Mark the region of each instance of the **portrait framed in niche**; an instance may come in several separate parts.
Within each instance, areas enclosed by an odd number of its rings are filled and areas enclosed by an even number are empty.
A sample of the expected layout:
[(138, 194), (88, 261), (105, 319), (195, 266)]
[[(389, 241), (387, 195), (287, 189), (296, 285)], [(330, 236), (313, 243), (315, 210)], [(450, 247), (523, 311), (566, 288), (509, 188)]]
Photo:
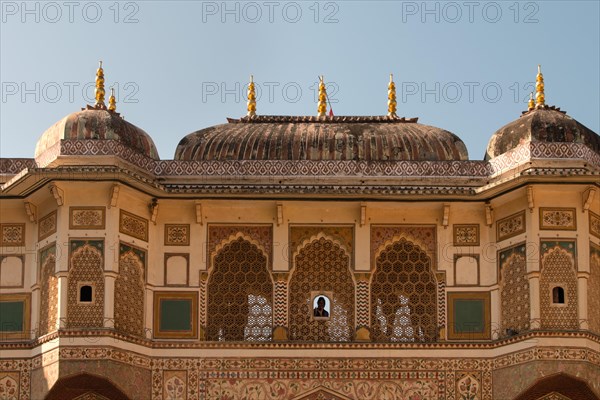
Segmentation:
[(311, 307), (309, 307), (311, 319), (318, 321), (326, 321), (330, 319), (332, 315), (332, 309), (333, 293), (329, 291), (311, 291)]

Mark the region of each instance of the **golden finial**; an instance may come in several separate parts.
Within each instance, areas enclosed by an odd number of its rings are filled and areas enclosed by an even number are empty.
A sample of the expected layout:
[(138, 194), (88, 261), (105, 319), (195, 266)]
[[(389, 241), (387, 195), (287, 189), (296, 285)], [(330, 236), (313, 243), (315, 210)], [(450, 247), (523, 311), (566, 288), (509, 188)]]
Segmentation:
[(96, 74), (96, 81), (95, 98), (96, 100), (95, 107), (100, 108), (105, 108), (104, 100), (105, 96), (104, 81), (104, 72), (102, 66), (102, 61), (99, 61), (99, 67)]
[(393, 74), (390, 74), (390, 81), (388, 85), (388, 117), (397, 117), (396, 110), (397, 103), (396, 98), (396, 89), (395, 84), (393, 80)]
[(253, 75), (251, 75), (250, 78), (250, 82), (248, 86), (247, 97), (247, 115), (248, 117), (252, 117), (256, 116), (256, 99), (255, 86), (253, 80)]
[(534, 109), (535, 107), (535, 102), (533, 96), (533, 91), (532, 93), (531, 91), (530, 96), (528, 103), (528, 110), (530, 111)]
[(109, 98), (109, 105), (108, 110), (113, 111), (113, 112), (116, 111), (116, 99), (114, 93), (114, 88), (111, 88), (111, 94)]
[(536, 108), (541, 108), (545, 106), (544, 82), (543, 76), (541, 72), (541, 65), (538, 65), (538, 73), (536, 77)]
[(326, 116), (327, 106), (327, 100), (326, 87), (324, 83), (324, 78), (322, 75), (320, 78), (319, 88), (318, 103), (318, 117), (322, 117)]

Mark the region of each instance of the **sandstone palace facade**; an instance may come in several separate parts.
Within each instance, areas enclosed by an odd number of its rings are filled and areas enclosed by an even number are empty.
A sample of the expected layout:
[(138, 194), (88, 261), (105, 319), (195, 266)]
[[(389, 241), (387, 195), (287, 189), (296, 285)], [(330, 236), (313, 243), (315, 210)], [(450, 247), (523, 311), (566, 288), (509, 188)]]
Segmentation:
[(0, 158), (0, 399), (104, 400), (109, 399), (224, 399), (589, 400), (600, 396), (600, 136), (555, 107), (545, 104), (542, 74), (538, 74), (536, 96), (522, 116), (491, 134), (485, 160), (471, 160), (461, 139), (448, 131), (396, 116), (395, 86), (390, 80), (387, 116), (327, 116), (325, 86), (322, 82), (317, 116), (257, 116), (253, 83), (249, 84), (248, 115), (189, 134), (179, 142), (173, 159), (161, 159), (149, 134), (119, 116), (113, 96), (104, 104), (104, 75), (98, 69), (96, 104), (64, 117), (41, 136), (32, 159)]

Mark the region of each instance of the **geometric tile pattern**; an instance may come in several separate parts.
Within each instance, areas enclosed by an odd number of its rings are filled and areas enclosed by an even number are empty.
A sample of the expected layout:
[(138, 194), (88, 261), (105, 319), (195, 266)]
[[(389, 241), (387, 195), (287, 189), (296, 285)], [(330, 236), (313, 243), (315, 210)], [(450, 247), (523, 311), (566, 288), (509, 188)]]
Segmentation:
[(589, 329), (595, 333), (600, 335), (600, 247), (590, 242), (590, 276), (588, 280), (588, 309)]
[[(88, 242), (80, 241), (72, 241), (71, 246), (70, 265), (68, 279), (67, 328), (82, 328), (103, 327), (104, 311), (104, 284), (103, 241), (92, 241)], [(79, 291), (80, 283), (84, 283), (92, 287), (93, 293), (91, 302), (79, 302)]]
[(136, 215), (120, 209), (119, 228), (120, 232), (139, 239), (144, 241), (148, 241), (148, 220)]
[(25, 246), (25, 224), (14, 224), (0, 224), (0, 246)]
[[(352, 341), (355, 328), (354, 319), (355, 287), (350, 269), (350, 255), (334, 241), (324, 237), (314, 238), (300, 249), (296, 255), (294, 261), (295, 266), (293, 270), (289, 285), (290, 298), (289, 303), (289, 316), (290, 322), (289, 331), (291, 340), (328, 342)], [(317, 320), (312, 318), (313, 307), (311, 293), (314, 291), (323, 292), (327, 291), (332, 292), (330, 318), (326, 320)]]
[[(547, 242), (541, 241), (541, 247), (542, 253), (540, 259), (541, 274), (540, 277), (540, 295), (541, 323), (543, 329), (579, 329), (577, 314), (578, 303), (577, 300), (577, 275), (575, 263), (575, 242), (564, 241), (562, 242)], [(552, 292), (555, 286), (561, 286), (564, 290), (564, 304), (553, 304)]]
[(125, 244), (120, 244), (119, 272), (115, 282), (115, 296), (114, 321), (115, 329), (120, 332), (136, 336), (144, 336), (145, 272), (145, 268), (144, 259), (140, 257), (140, 251), (136, 251)]
[[(340, 357), (299, 357), (295, 358), (267, 357), (230, 358), (222, 357), (150, 357), (124, 349), (87, 345), (83, 346), (68, 346), (39, 355), (31, 359), (5, 359), (0, 365), (0, 379), (5, 375), (10, 375), (16, 380), (19, 372), (21, 399), (29, 399), (31, 370), (62, 360), (93, 363), (104, 360), (152, 371), (152, 400), (165, 399), (164, 390), (165, 377), (169, 379), (175, 375), (185, 381), (183, 371), (187, 371), (187, 400), (256, 398), (273, 400), (278, 399), (291, 399), (321, 389), (337, 393), (346, 398), (359, 400), (366, 399), (433, 399), (444, 400), (472, 398), (460, 396), (461, 391), (466, 391), (469, 384), (479, 386), (477, 400), (492, 400), (492, 371), (538, 361), (569, 362), (582, 361), (596, 368), (600, 367), (600, 352), (589, 348), (573, 347), (535, 347), (517, 351), (490, 359), (461, 357), (452, 358), (390, 357)], [(436, 391), (433, 397), (424, 397), (416, 390), (428, 388), (427, 384), (415, 387), (416, 381), (433, 383)], [(388, 389), (396, 390), (398, 384), (405, 392), (401, 395), (390, 395)], [(251, 388), (259, 389), (257, 398), (249, 396)], [(330, 344), (331, 348), (337, 348), (335, 344)]]
[[(377, 226), (371, 226), (371, 267), (374, 268), (376, 264), (376, 257), (380, 251), (386, 248), (389, 244), (402, 238), (413, 243), (423, 251), (433, 260), (437, 259), (436, 253), (437, 249), (436, 240), (436, 227), (432, 226), (387, 225), (381, 225)], [(436, 265), (432, 264), (432, 271), (438, 269)]]
[(268, 160), (194, 161), (154, 160), (114, 140), (61, 140), (60, 147), (48, 150), (48, 154), (44, 154), (36, 160), (40, 166), (53, 160), (59, 155), (116, 155), (153, 174), (160, 176), (175, 175), (239, 176), (248, 175), (316, 175), (375, 176), (379, 175), (396, 176), (487, 176), (499, 173), (533, 158), (577, 158), (586, 160), (591, 165), (600, 166), (600, 155), (582, 143), (530, 142), (518, 146), (514, 149), (489, 161), (403, 161), (392, 163), (377, 161), (330, 160), (326, 161)]
[(401, 239), (389, 245), (379, 253), (371, 285), (371, 331), (373, 340), (380, 342), (406, 342), (435, 341), (437, 334), (437, 301), (437, 283), (431, 268), (431, 259), (420, 247), (405, 239)]
[(202, 329), (205, 329), (207, 322), (207, 293), (208, 273), (205, 271), (200, 271), (199, 284), (199, 322)]
[(273, 327), (273, 286), (272, 279), (267, 268), (267, 258), (258, 247), (241, 237), (239, 237), (220, 248), (213, 258), (208, 282), (206, 339), (210, 341), (270, 341)]
[(272, 250), (273, 244), (272, 225), (215, 225), (211, 224), (208, 226), (207, 261), (207, 265), (210, 265), (210, 258), (214, 256), (217, 246), (229, 241), (234, 237), (238, 236), (242, 236), (250, 238), (258, 244), (264, 251), (267, 256), (267, 263), (268, 270), (272, 270)]
[(188, 246), (190, 242), (190, 224), (165, 224), (164, 243), (165, 245), (178, 246)]
[(105, 207), (70, 207), (69, 212), (70, 216), (69, 221), (69, 229), (105, 229)]
[(38, 240), (42, 241), (41, 240), (57, 232), (57, 214), (55, 210), (39, 220), (38, 225)]
[(589, 215), (589, 228), (590, 234), (591, 234), (599, 238), (600, 238), (600, 216), (590, 211), (588, 211)]
[(354, 258), (354, 228), (347, 226), (332, 226), (323, 225), (319, 226), (290, 226), (289, 231), (289, 265), (291, 269), (292, 264), (291, 260), (295, 251), (297, 251), (299, 246), (314, 237), (321, 235), (334, 239), (344, 246), (351, 256), (352, 261)]
[(361, 277), (362, 274), (355, 274), (356, 280), (356, 327), (370, 327), (369, 314), (369, 305), (370, 288), (368, 276)]
[(57, 329), (58, 311), (58, 279), (55, 275), (56, 257), (56, 247), (53, 245), (40, 251), (40, 305), (39, 336), (55, 331)]
[(540, 207), (540, 229), (551, 230), (576, 230), (577, 226), (576, 221), (576, 208), (548, 208)]
[(480, 241), (479, 236), (479, 224), (458, 224), (453, 226), (453, 240), (454, 246), (478, 246)]
[(446, 311), (447, 307), (446, 300), (446, 278), (444, 272), (436, 272), (437, 284), (437, 293), (438, 299), (437, 303), (438, 315), (438, 327), (446, 327)]
[(520, 234), (525, 232), (526, 228), (525, 211), (522, 211), (504, 218), (497, 221), (497, 241), (501, 241), (506, 239)]
[(287, 274), (285, 274), (280, 280), (278, 276), (274, 283), (274, 327), (288, 327), (288, 289)]
[(499, 252), (500, 288), (501, 314), (501, 335), (505, 335), (509, 329), (518, 332), (523, 332), (529, 330), (530, 324), (530, 294), (529, 281), (527, 277), (526, 252), (526, 246), (522, 244)]

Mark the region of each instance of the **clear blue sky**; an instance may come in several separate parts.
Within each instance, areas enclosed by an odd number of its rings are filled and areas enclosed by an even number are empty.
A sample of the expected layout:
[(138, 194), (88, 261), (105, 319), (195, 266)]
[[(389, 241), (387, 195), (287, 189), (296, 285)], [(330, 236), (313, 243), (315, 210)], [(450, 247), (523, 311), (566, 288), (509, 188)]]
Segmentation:
[(398, 89), (398, 115), (419, 118), (419, 122), (447, 129), (460, 136), (468, 147), (470, 159), (482, 159), (490, 135), (501, 126), (517, 118), (526, 107), (526, 101), (540, 63), (545, 77), (547, 104), (559, 106), (594, 131), (599, 133), (600, 67), (600, 1), (588, 1), (483, 1), (433, 2), (411, 1), (285, 1), (223, 2), (219, 1), (43, 2), (1, 1), (0, 78), (2, 85), (0, 140), (0, 157), (33, 157), (36, 141), (45, 130), (61, 118), (93, 101), (93, 82), (98, 60), (103, 60), (107, 85), (118, 87), (118, 112), (153, 136), (162, 159), (172, 159), (178, 141), (188, 133), (246, 114), (244, 86), (252, 72), (260, 89), (257, 110), (258, 114), (316, 115), (315, 83), (318, 75), (325, 74), (335, 115), (379, 115), (387, 113), (387, 76), (393, 72)]

